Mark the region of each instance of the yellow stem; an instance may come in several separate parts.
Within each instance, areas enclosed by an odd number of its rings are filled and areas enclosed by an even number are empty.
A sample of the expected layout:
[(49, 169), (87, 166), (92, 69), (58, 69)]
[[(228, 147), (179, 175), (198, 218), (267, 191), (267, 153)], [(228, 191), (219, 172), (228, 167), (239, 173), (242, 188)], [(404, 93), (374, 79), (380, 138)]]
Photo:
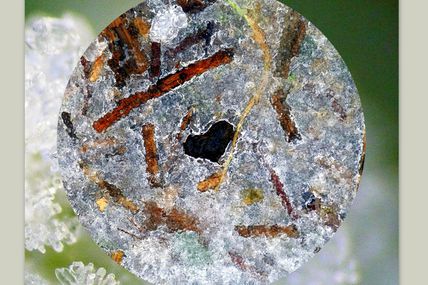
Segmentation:
[[(222, 170), (220, 173), (220, 178), (219, 182), (215, 188), (215, 191), (218, 191), (228, 171), (230, 165), (233, 159), (234, 150), (235, 150), (237, 142), (239, 138), (240, 132), (247, 117), (250, 113), (254, 106), (259, 103), (260, 99), (264, 92), (269, 81), (269, 77), (272, 60), (270, 52), (269, 47), (266, 42), (266, 38), (264, 33), (255, 20), (251, 18), (248, 14), (243, 14), (243, 18), (244, 17), (251, 28), (253, 32), (253, 38), (260, 47), (263, 53), (264, 68), (262, 77), (258, 88), (255, 93), (249, 101), (243, 112), (237, 125), (235, 133), (232, 141), (230, 154), (225, 162)], [(226, 1), (242, 16), (243, 11), (235, 2), (231, 0)]]

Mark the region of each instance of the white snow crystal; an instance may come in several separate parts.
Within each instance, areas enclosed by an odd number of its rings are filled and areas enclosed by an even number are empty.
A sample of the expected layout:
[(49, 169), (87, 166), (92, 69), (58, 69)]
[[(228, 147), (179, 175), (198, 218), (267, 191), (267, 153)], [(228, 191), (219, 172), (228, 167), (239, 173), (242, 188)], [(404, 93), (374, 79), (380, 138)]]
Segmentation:
[(169, 43), (175, 38), (176, 38), (180, 30), (186, 28), (188, 24), (187, 16), (183, 11), (181, 7), (173, 5), (163, 11), (158, 13), (153, 20), (150, 35), (151, 40), (155, 42)]
[(59, 220), (56, 215), (62, 211), (59, 204), (54, 202), (55, 195), (58, 190), (63, 189), (57, 172), (57, 165), (55, 156), (56, 148), (56, 137), (57, 119), (62, 99), (69, 76), (92, 36), (89, 26), (82, 19), (69, 15), (59, 18), (35, 18), (29, 21), (25, 29), (25, 148), (25, 248), (30, 251), (35, 250), (45, 253), (45, 246), (49, 246), (58, 252), (63, 250), (63, 243), (69, 244), (75, 242), (76, 238), (72, 229), (77, 223), (76, 219)]
[(47, 281), (42, 278), (38, 275), (29, 271), (25, 270), (24, 277), (24, 284), (27, 285), (46, 285), (48, 284)]
[(58, 220), (56, 217), (62, 210), (59, 204), (54, 202), (54, 196), (57, 190), (62, 188), (58, 175), (55, 175), (50, 172), (49, 167), (40, 157), (34, 155), (29, 157), (28, 154), (26, 158), (25, 179), (25, 248), (30, 251), (35, 250), (45, 253), (45, 246), (51, 246), (55, 251), (59, 252), (63, 250), (63, 243), (71, 244), (77, 241), (73, 229), (78, 224), (76, 219), (66, 220), (68, 219)]
[(62, 285), (119, 285), (120, 281), (116, 281), (114, 274), (108, 274), (104, 268), (95, 269), (93, 264), (91, 263), (85, 266), (82, 262), (74, 262), (67, 268), (60, 268), (55, 270), (56, 277)]
[(41, 153), (44, 160), (48, 161), (55, 170), (57, 164), (55, 159), (56, 145), (56, 136), (57, 120), (62, 98), (69, 78), (81, 55), (93, 37), (90, 27), (81, 19), (70, 15), (66, 15), (61, 18), (52, 18), (48, 17), (36, 18), (29, 21), (25, 29), (25, 136), (26, 152), (33, 153)]

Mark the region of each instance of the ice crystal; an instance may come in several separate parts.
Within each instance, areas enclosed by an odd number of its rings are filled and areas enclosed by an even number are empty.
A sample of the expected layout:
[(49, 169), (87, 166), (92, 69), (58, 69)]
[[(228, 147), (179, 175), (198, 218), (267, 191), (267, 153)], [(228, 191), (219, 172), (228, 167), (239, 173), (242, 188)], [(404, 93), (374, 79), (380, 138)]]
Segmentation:
[(56, 149), (56, 132), (57, 118), (67, 80), (80, 56), (92, 36), (91, 32), (87, 24), (80, 18), (70, 15), (66, 15), (61, 18), (40, 17), (29, 20), (25, 28), (25, 139), (26, 153), (41, 153), (43, 158), (49, 162), (55, 171), (57, 163), (55, 157)]
[(182, 8), (174, 5), (168, 5), (168, 7), (163, 11), (157, 14), (153, 20), (152, 25), (150, 32), (150, 36), (152, 41), (157, 42), (167, 43), (172, 41), (178, 34), (180, 30), (187, 27), (187, 17)]
[(24, 275), (24, 284), (27, 285), (48, 285), (48, 282), (42, 278), (38, 275), (29, 271), (25, 270)]
[(35, 18), (29, 21), (25, 29), (25, 148), (26, 157), (25, 178), (25, 246), (27, 250), (37, 250), (44, 253), (46, 249), (45, 246), (50, 246), (56, 251), (62, 251), (64, 243), (70, 244), (74, 242), (76, 238), (73, 232), (76, 225), (76, 219), (58, 220), (56, 215), (62, 211), (60, 205), (54, 201), (55, 195), (58, 190), (63, 191), (61, 182), (56, 172), (57, 164), (55, 156), (56, 150), (56, 121), (61, 103), (61, 99), (67, 83), (67, 79), (90, 37), (91, 33), (87, 25), (79, 18), (69, 15), (59, 18)]
[(60, 220), (55, 217), (62, 211), (60, 205), (54, 201), (55, 193), (62, 188), (61, 181), (57, 174), (52, 174), (47, 163), (42, 160), (38, 155), (27, 155), (26, 160), (25, 177), (25, 248), (30, 251), (35, 250), (45, 253), (46, 249), (45, 246), (49, 246), (58, 252), (63, 251), (63, 243), (70, 244), (76, 241), (74, 231), (77, 225), (75, 219), (64, 219)]
[(74, 262), (67, 268), (59, 268), (55, 270), (55, 274), (60, 284), (65, 285), (118, 285), (121, 283), (116, 280), (114, 274), (107, 274), (106, 269), (102, 268), (95, 269), (94, 265), (91, 263), (85, 266), (83, 262)]

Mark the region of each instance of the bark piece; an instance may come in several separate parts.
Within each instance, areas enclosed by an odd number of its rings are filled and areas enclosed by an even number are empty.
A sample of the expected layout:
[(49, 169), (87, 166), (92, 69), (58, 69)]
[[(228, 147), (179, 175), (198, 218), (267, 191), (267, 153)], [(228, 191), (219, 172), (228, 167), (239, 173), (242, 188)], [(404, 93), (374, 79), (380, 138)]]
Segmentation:
[(119, 101), (117, 107), (93, 123), (93, 126), (96, 131), (100, 133), (104, 131), (117, 121), (126, 116), (134, 109), (145, 103), (149, 100), (160, 97), (191, 79), (204, 73), (209, 70), (228, 63), (232, 62), (233, 58), (233, 50), (229, 49), (222, 50), (207, 58), (193, 63), (177, 72), (169, 75), (161, 79), (155, 84), (150, 87), (147, 92), (138, 92), (130, 96)]
[(220, 182), (221, 174), (219, 173), (214, 173), (206, 179), (198, 183), (197, 188), (200, 192), (205, 192), (209, 190), (210, 189), (215, 189)]
[(160, 207), (159, 207), (157, 203), (153, 201), (145, 202), (144, 212), (146, 219), (143, 224), (142, 229), (148, 231), (152, 231), (156, 230), (161, 226), (166, 226), (169, 232), (188, 231), (193, 231), (201, 235), (202, 231), (199, 227), (199, 221), (194, 217), (188, 214), (182, 210), (177, 208), (173, 208), (172, 210), (168, 211)]
[(299, 233), (295, 225), (285, 226), (274, 225), (270, 226), (266, 225), (253, 225), (251, 226), (236, 226), (235, 229), (239, 235), (245, 238), (254, 237), (265, 237), (272, 238), (277, 237), (282, 235), (286, 235), (291, 238), (299, 238)]
[(75, 129), (71, 119), (71, 114), (67, 112), (62, 112), (61, 115), (62, 120), (66, 128), (66, 131), (70, 138), (74, 139), (78, 139), (77, 135), (75, 133)]
[(305, 37), (306, 33), (307, 25), (305, 20), (301, 15), (294, 11), (290, 10), (285, 16), (286, 20), (280, 41), (280, 45), (279, 52), (275, 59), (276, 65), (275, 75), (287, 79), (289, 76), (290, 68), (290, 64), (292, 59), (299, 54), (301, 45)]
[(137, 205), (133, 202), (125, 197), (120, 189), (116, 186), (102, 179), (98, 173), (90, 168), (88, 165), (83, 162), (79, 162), (79, 166), (82, 170), (84, 175), (91, 181), (98, 185), (99, 188), (104, 191), (112, 198), (114, 202), (120, 205), (129, 210), (133, 213), (137, 213), (139, 209)]
[(118, 250), (113, 252), (112, 251), (111, 256), (112, 260), (116, 262), (117, 264), (121, 264), (124, 256), (125, 255), (123, 251), (122, 250)]
[(149, 183), (153, 186), (159, 185), (158, 176), (159, 170), (158, 159), (157, 148), (155, 138), (155, 126), (152, 124), (145, 124), (142, 128), (142, 134), (144, 142), (145, 153), (146, 169), (148, 176)]
[(149, 72), (150, 77), (153, 78), (159, 77), (161, 73), (161, 68), (160, 70), (161, 64), (161, 44), (156, 42), (152, 42), (151, 47), (151, 62)]
[(301, 136), (299, 133), (291, 114), (291, 108), (286, 101), (288, 95), (281, 89), (277, 91), (274, 94), (271, 99), (271, 103), (273, 107), (277, 114), (277, 117), (279, 121), (281, 126), (285, 133), (287, 142), (293, 142), (297, 140), (301, 140)]
[(145, 54), (142, 50), (138, 37), (129, 26), (127, 18), (122, 16), (113, 21), (101, 34), (105, 38), (108, 40), (108, 47), (113, 56), (107, 62), (114, 73), (116, 81), (116, 86), (120, 88), (124, 86), (130, 75), (135, 74), (141, 74), (145, 72), (149, 65), (148, 60)]
[(197, 13), (202, 11), (210, 5), (217, 1), (215, 0), (177, 0), (177, 4), (182, 7), (183, 11), (186, 13), (191, 13), (189, 14)]

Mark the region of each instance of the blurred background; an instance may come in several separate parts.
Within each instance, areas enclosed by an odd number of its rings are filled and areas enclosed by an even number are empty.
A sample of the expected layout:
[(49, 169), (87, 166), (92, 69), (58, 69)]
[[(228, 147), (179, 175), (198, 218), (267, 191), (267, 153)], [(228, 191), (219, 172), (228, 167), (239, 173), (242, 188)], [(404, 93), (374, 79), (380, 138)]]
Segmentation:
[[(332, 0), (282, 0), (283, 3), (299, 12), (320, 29), (333, 44), (342, 56), (354, 78), (360, 94), (365, 115), (367, 131), (367, 153), (363, 177), (359, 192), (345, 222), (336, 235), (317, 256), (288, 278), (280, 281), (276, 284), (364, 284), (393, 285), (398, 284), (398, 0), (371, 1), (367, 0), (350, 1)], [(77, 241), (64, 247), (60, 253), (47, 246), (45, 253), (35, 250), (26, 250), (26, 266), (46, 280), (58, 284), (55, 274), (55, 269), (69, 266), (73, 261), (81, 261), (86, 264), (94, 263), (95, 267), (104, 267), (124, 284), (148, 284), (141, 281), (116, 264), (93, 242), (84, 230), (79, 229)], [(115, 18), (141, 1), (135, 0), (26, 0), (25, 16), (27, 21), (37, 16), (61, 17), (68, 12), (84, 21), (94, 38), (103, 29)], [(58, 191), (55, 196), (55, 200), (62, 208), (59, 218), (74, 217), (62, 192)]]

